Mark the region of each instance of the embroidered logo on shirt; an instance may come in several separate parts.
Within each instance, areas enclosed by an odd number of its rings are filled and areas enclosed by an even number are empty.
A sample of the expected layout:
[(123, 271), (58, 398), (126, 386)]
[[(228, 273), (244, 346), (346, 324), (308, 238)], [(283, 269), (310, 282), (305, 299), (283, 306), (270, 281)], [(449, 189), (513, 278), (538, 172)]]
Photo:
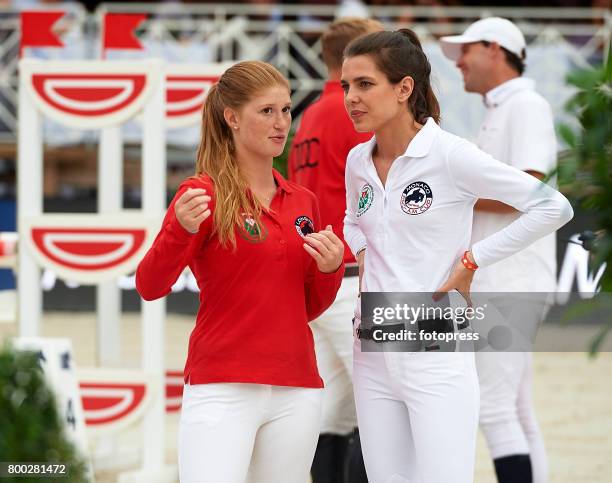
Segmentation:
[(365, 213), (369, 208), (372, 204), (374, 199), (374, 194), (372, 186), (369, 184), (365, 184), (361, 190), (359, 197), (358, 204), (358, 208), (356, 214), (357, 217), (359, 217)]
[(417, 215), (423, 213), (429, 209), (432, 204), (433, 198), (432, 191), (428, 184), (418, 181), (408, 185), (404, 190), (401, 197), (400, 205), (402, 210), (409, 215)]
[(254, 217), (250, 214), (243, 213), (242, 216), (244, 220), (243, 229), (239, 229), (238, 231), (240, 235), (243, 239), (252, 243), (257, 243), (262, 242), (266, 239), (267, 235), (267, 231), (265, 226), (260, 227), (257, 223)]
[(306, 168), (314, 168), (319, 165), (320, 149), (320, 142), (318, 138), (310, 138), (293, 144), (292, 148), (291, 148), (293, 156), (291, 160), (293, 164), (293, 169), (295, 173)]
[(314, 232), (314, 225), (312, 220), (307, 216), (303, 215), (296, 218), (295, 222), (295, 226), (296, 230), (301, 237), (304, 237), (309, 234)]

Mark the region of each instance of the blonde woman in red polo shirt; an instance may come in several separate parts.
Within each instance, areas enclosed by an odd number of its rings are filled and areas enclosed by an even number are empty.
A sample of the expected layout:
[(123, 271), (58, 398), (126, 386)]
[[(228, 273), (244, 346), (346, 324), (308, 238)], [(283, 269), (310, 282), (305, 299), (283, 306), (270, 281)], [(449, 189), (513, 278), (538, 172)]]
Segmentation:
[(333, 302), (343, 277), (343, 244), (329, 226), (321, 230), (317, 201), (312, 193), (286, 180), (272, 168), (273, 157), (282, 153), (291, 121), (289, 82), (272, 66), (262, 62), (241, 62), (228, 69), (211, 89), (203, 109), (203, 131), (196, 164), (196, 175), (181, 184), (168, 210), (160, 233), (138, 268), (136, 279), (138, 291), (146, 301), (166, 296), (185, 267), (190, 266), (201, 292), (199, 312), (189, 343), (179, 435), (179, 474), (182, 483), (305, 483), (318, 439), (322, 381), (318, 375), (312, 335), (308, 322), (321, 314)]

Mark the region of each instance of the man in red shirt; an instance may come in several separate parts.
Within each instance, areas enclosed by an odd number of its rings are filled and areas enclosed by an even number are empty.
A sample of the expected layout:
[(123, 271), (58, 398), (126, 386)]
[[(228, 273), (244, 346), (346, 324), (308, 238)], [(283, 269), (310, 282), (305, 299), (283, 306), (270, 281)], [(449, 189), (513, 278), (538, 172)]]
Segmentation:
[[(344, 48), (353, 40), (363, 35), (384, 30), (382, 24), (371, 19), (345, 18), (332, 23), (321, 39), (323, 60), (328, 68), (328, 78), (320, 98), (305, 110), (294, 138), (288, 164), (289, 178), (315, 193), (320, 205), (321, 221), (324, 226), (331, 225), (335, 233), (342, 238), (344, 217), (346, 208), (345, 169), (347, 155), (354, 146), (370, 139), (372, 134), (356, 132), (344, 106), (344, 97), (340, 81)], [(353, 342), (351, 321), (358, 292), (358, 268), (349, 248), (345, 242), (346, 275), (333, 305), (320, 317), (311, 323), (315, 344), (318, 368), (325, 383), (321, 432), (311, 472), (314, 483), (335, 483), (345, 481), (346, 458), (350, 438), (357, 424), (352, 384), (352, 366)], [(367, 481), (359, 453), (348, 456), (358, 465), (350, 465), (352, 473), (357, 466), (357, 474), (351, 474), (350, 481), (354, 483)]]

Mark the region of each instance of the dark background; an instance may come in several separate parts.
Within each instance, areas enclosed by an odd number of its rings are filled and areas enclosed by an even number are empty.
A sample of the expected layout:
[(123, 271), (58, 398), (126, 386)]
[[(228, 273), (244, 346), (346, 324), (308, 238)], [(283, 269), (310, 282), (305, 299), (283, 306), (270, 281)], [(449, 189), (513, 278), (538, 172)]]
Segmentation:
[[(59, 311), (95, 311), (95, 286), (82, 286), (75, 288), (68, 288), (64, 282), (58, 279), (53, 290), (43, 292), (43, 302), (44, 310)], [(593, 223), (577, 208), (574, 219), (560, 230), (557, 235), (558, 243), (557, 257), (559, 268), (563, 259), (568, 239), (573, 235), (587, 229), (593, 229)], [(89, 197), (71, 200), (59, 199), (45, 199), (45, 212), (94, 212), (96, 207), (95, 198)], [(198, 307), (198, 294), (186, 289), (180, 292), (170, 294), (167, 298), (167, 312), (186, 314), (196, 314)], [(141, 306), (139, 296), (135, 290), (122, 290), (122, 306), (124, 311), (139, 311)], [(3, 223), (7, 214), (6, 220), (12, 216), (14, 230), (14, 212), (7, 211), (7, 202), (0, 202), (0, 219)], [(125, 208), (139, 208), (139, 204), (134, 200), (125, 200)], [(12, 281), (12, 276), (8, 270), (0, 270), (3, 274), (5, 285), (8, 280)], [(168, 201), (169, 203), (173, 193), (168, 193)], [(0, 226), (0, 232), (4, 228)]]

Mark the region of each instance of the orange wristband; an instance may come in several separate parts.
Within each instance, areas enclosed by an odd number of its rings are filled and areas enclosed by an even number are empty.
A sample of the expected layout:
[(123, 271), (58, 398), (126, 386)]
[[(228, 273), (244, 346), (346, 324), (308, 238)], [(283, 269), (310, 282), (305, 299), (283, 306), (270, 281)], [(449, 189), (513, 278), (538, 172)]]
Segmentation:
[(468, 258), (467, 253), (468, 255), (468, 250), (466, 250), (463, 255), (464, 256), (460, 259), (464, 267), (472, 271), (476, 271), (478, 269), (478, 265), (474, 263), (471, 262)]

